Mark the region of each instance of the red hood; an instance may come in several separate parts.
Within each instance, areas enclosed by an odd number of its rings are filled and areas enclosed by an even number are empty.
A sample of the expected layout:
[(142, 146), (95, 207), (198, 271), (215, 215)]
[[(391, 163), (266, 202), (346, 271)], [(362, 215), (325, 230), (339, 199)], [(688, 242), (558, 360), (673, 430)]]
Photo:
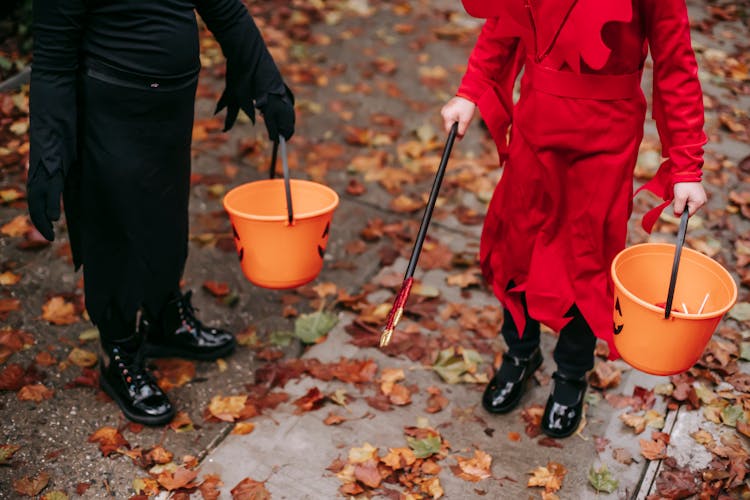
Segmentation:
[(502, 5), (503, 4), (502, 0), (462, 0), (463, 5), (467, 13), (473, 17), (480, 18), (487, 18), (499, 16), (503, 10)]

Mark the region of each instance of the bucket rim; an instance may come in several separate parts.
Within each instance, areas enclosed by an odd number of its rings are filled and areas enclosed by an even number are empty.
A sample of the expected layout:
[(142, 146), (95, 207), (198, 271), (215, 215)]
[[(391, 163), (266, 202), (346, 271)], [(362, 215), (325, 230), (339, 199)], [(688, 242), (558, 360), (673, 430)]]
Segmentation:
[[(231, 215), (251, 220), (267, 222), (288, 222), (288, 216), (286, 213), (277, 215), (262, 215), (254, 214), (238, 210), (228, 203), (229, 198), (243, 188), (251, 184), (257, 185), (264, 184), (283, 183), (284, 179), (261, 179), (241, 184), (233, 188), (224, 195), (222, 203), (226, 211)], [(331, 203), (320, 209), (307, 212), (294, 212), (294, 221), (314, 218), (326, 214), (331, 213), (336, 209), (340, 202), (340, 198), (337, 192), (328, 186), (317, 182), (301, 179), (290, 179), (291, 185), (300, 184), (320, 189), (332, 195), (334, 200)]]
[[(710, 257), (698, 251), (689, 248), (683, 247), (682, 252), (696, 255), (711, 261), (725, 274), (732, 286), (732, 295), (727, 305), (718, 310), (707, 313), (686, 313), (674, 310), (671, 312), (670, 317), (693, 320), (700, 319), (712, 319), (723, 316), (735, 305), (738, 297), (738, 289), (733, 277), (723, 266)], [(648, 242), (632, 245), (623, 249), (616, 255), (611, 264), (610, 273), (615, 285), (615, 289), (619, 291), (634, 302), (654, 312), (664, 315), (664, 309), (645, 301), (628, 290), (619, 279), (616, 272), (616, 267), (622, 256), (625, 255), (634, 248), (648, 246), (675, 249), (676, 245), (668, 243), (654, 243)]]

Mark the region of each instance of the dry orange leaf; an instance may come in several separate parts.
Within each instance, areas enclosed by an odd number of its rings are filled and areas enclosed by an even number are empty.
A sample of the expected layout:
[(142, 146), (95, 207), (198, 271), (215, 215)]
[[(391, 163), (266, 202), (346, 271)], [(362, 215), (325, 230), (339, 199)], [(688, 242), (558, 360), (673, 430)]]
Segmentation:
[(88, 442), (98, 443), (103, 456), (107, 456), (121, 448), (131, 446), (115, 427), (106, 426), (97, 430), (88, 438)]
[(449, 401), (442, 393), (441, 389), (435, 386), (427, 387), (427, 391), (430, 395), (428, 398), (426, 411), (429, 413), (436, 413), (443, 410), (449, 403)]
[(492, 459), (490, 455), (483, 451), (476, 449), (473, 458), (456, 457), (458, 465), (451, 468), (456, 476), (468, 481), (475, 482), (488, 478), (492, 475), (490, 471)]
[(591, 386), (600, 389), (606, 389), (618, 386), (621, 380), (621, 371), (612, 363), (608, 361), (605, 362), (597, 361), (594, 369), (589, 378)]
[(235, 435), (246, 435), (253, 432), (255, 428), (255, 424), (248, 422), (239, 422), (235, 424), (235, 425), (231, 433)]
[(265, 487), (265, 483), (256, 481), (250, 478), (245, 478), (231, 490), (232, 498), (234, 500), (271, 500), (271, 495)]
[(641, 454), (646, 458), (650, 460), (658, 460), (667, 458), (666, 449), (666, 443), (660, 440), (655, 441), (651, 440), (640, 439), (639, 442), (641, 450)]
[(12, 273), (11, 271), (7, 271), (0, 274), (0, 285), (8, 286), (17, 284), (20, 280), (22, 276)]
[(344, 417), (335, 413), (331, 412), (330, 412), (324, 421), (325, 426), (326, 425), (337, 425), (346, 421), (348, 420)]
[(12, 237), (17, 237), (22, 236), (28, 232), (32, 227), (27, 216), (25, 215), (19, 215), (1, 227), (0, 228), (0, 233)]
[(628, 426), (634, 429), (635, 434), (640, 434), (645, 430), (647, 423), (647, 419), (643, 416), (636, 415), (632, 414), (625, 413), (620, 415), (620, 419)]
[(356, 464), (354, 471), (355, 478), (370, 488), (375, 488), (379, 487), (382, 480), (377, 466), (378, 462), (372, 458), (364, 462)]
[(412, 465), (416, 460), (416, 456), (411, 448), (390, 448), (388, 453), (380, 461), (394, 470), (400, 470)]
[(42, 306), (42, 318), (51, 323), (57, 325), (67, 325), (77, 322), (79, 318), (72, 303), (65, 301), (65, 299), (59, 296), (57, 296), (52, 298)]
[(444, 491), (439, 481), (439, 477), (430, 477), (426, 478), (422, 478), (417, 481), (419, 484), (421, 491), (429, 496), (434, 499), (440, 498), (444, 495)]
[(209, 412), (215, 417), (222, 421), (233, 422), (238, 419), (245, 406), (247, 399), (247, 395), (225, 397), (221, 396), (214, 396), (209, 405)]
[(189, 415), (183, 411), (179, 411), (176, 415), (172, 421), (167, 425), (176, 432), (186, 432), (194, 429), (193, 423)]
[(401, 384), (394, 384), (388, 396), (389, 401), (395, 405), (402, 406), (406, 405), (411, 403), (411, 391), (405, 386)]
[(173, 458), (173, 453), (168, 451), (160, 445), (157, 445), (148, 452), (146, 456), (156, 464), (165, 464), (171, 462)]
[(405, 194), (401, 194), (390, 201), (390, 208), (396, 212), (401, 213), (410, 213), (418, 211), (424, 207), (424, 202), (420, 199), (414, 199)]
[(35, 362), (38, 366), (42, 366), (46, 367), (54, 365), (58, 362), (48, 351), (40, 351), (35, 357)]
[(532, 472), (532, 477), (530, 477), (527, 483), (527, 487), (543, 487), (547, 493), (552, 493), (558, 491), (562, 486), (562, 482), (567, 471), (563, 465), (555, 462), (549, 462), (546, 467), (539, 467)]
[(220, 493), (219, 488), (224, 484), (218, 475), (211, 474), (204, 476), (203, 481), (199, 486), (199, 490), (204, 500), (218, 500)]
[(54, 391), (46, 387), (40, 383), (28, 385), (21, 388), (17, 394), (18, 399), (22, 401), (29, 401), (40, 402), (47, 399), (51, 399), (54, 393)]
[(213, 295), (215, 297), (223, 297), (229, 294), (230, 290), (227, 283), (212, 281), (205, 281), (203, 284), (203, 288)]
[(133, 480), (133, 488), (136, 493), (150, 497), (158, 495), (160, 493), (161, 489), (156, 479), (149, 477), (144, 478), (137, 478)]
[(71, 350), (68, 356), (68, 360), (72, 363), (79, 367), (84, 368), (88, 368), (92, 367), (97, 364), (98, 358), (97, 354), (93, 352), (83, 349), (76, 347)]
[(19, 494), (31, 497), (38, 495), (47, 485), (50, 477), (47, 472), (42, 471), (33, 478), (27, 476), (13, 482), (13, 489)]
[(179, 467), (173, 472), (163, 472), (158, 475), (157, 480), (161, 486), (170, 491), (181, 488), (192, 487), (192, 482), (197, 476), (198, 472), (194, 470), (190, 470), (183, 467)]
[(166, 391), (176, 387), (180, 387), (189, 382), (195, 377), (196, 368), (194, 362), (187, 360), (175, 358), (153, 360), (156, 367), (154, 374), (160, 387)]

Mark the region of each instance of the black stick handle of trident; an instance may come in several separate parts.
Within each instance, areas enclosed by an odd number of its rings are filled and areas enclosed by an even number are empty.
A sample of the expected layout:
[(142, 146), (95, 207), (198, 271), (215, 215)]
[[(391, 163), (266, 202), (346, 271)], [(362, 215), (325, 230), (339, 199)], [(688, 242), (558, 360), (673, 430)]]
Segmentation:
[(273, 145), (271, 161), (269, 169), (269, 179), (275, 179), (277, 159), (279, 145), (279, 141), (274, 141)]
[(440, 188), (457, 133), (458, 124), (456, 121), (452, 126), (443, 151), (441, 161), (434, 180), (430, 195), (421, 223), (407, 268), (404, 280), (413, 276), (426, 235), (427, 231), (438, 196)]
[(293, 225), (293, 211), (291, 190), (290, 181), (290, 173), (288, 163), (286, 141), (283, 136), (279, 136), (279, 140), (281, 148), (282, 166), (283, 166), (284, 182), (289, 225)]
[(685, 240), (689, 214), (688, 207), (686, 206), (681, 217), (678, 233), (675, 252), (671, 274), (667, 299), (665, 307), (665, 319), (669, 319), (671, 312), (677, 276), (679, 268), (681, 253)]

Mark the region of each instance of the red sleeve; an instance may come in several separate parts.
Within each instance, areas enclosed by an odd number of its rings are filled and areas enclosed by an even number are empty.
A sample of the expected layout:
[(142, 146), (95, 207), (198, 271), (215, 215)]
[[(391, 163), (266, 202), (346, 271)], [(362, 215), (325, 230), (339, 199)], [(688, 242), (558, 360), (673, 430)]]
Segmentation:
[[(646, 0), (646, 30), (653, 63), (653, 112), (662, 145), (662, 154), (666, 159), (653, 179), (641, 188), (649, 190), (669, 202), (673, 197), (673, 185), (678, 182), (700, 182), (702, 176), (703, 146), (707, 141), (703, 128), (704, 120), (703, 98), (698, 75), (698, 68), (691, 44), (689, 18), (684, 0)], [(654, 214), (650, 213), (643, 219), (643, 226), (649, 232), (661, 210)]]
[(524, 52), (520, 47), (520, 39), (503, 34), (499, 26), (498, 18), (490, 18), (485, 23), (469, 59), (466, 72), (459, 87), (457, 95), (468, 99), (476, 104), (496, 144), (502, 162), (507, 154), (507, 129), (511, 120), (513, 105), (512, 95), (514, 83), (522, 65)]

